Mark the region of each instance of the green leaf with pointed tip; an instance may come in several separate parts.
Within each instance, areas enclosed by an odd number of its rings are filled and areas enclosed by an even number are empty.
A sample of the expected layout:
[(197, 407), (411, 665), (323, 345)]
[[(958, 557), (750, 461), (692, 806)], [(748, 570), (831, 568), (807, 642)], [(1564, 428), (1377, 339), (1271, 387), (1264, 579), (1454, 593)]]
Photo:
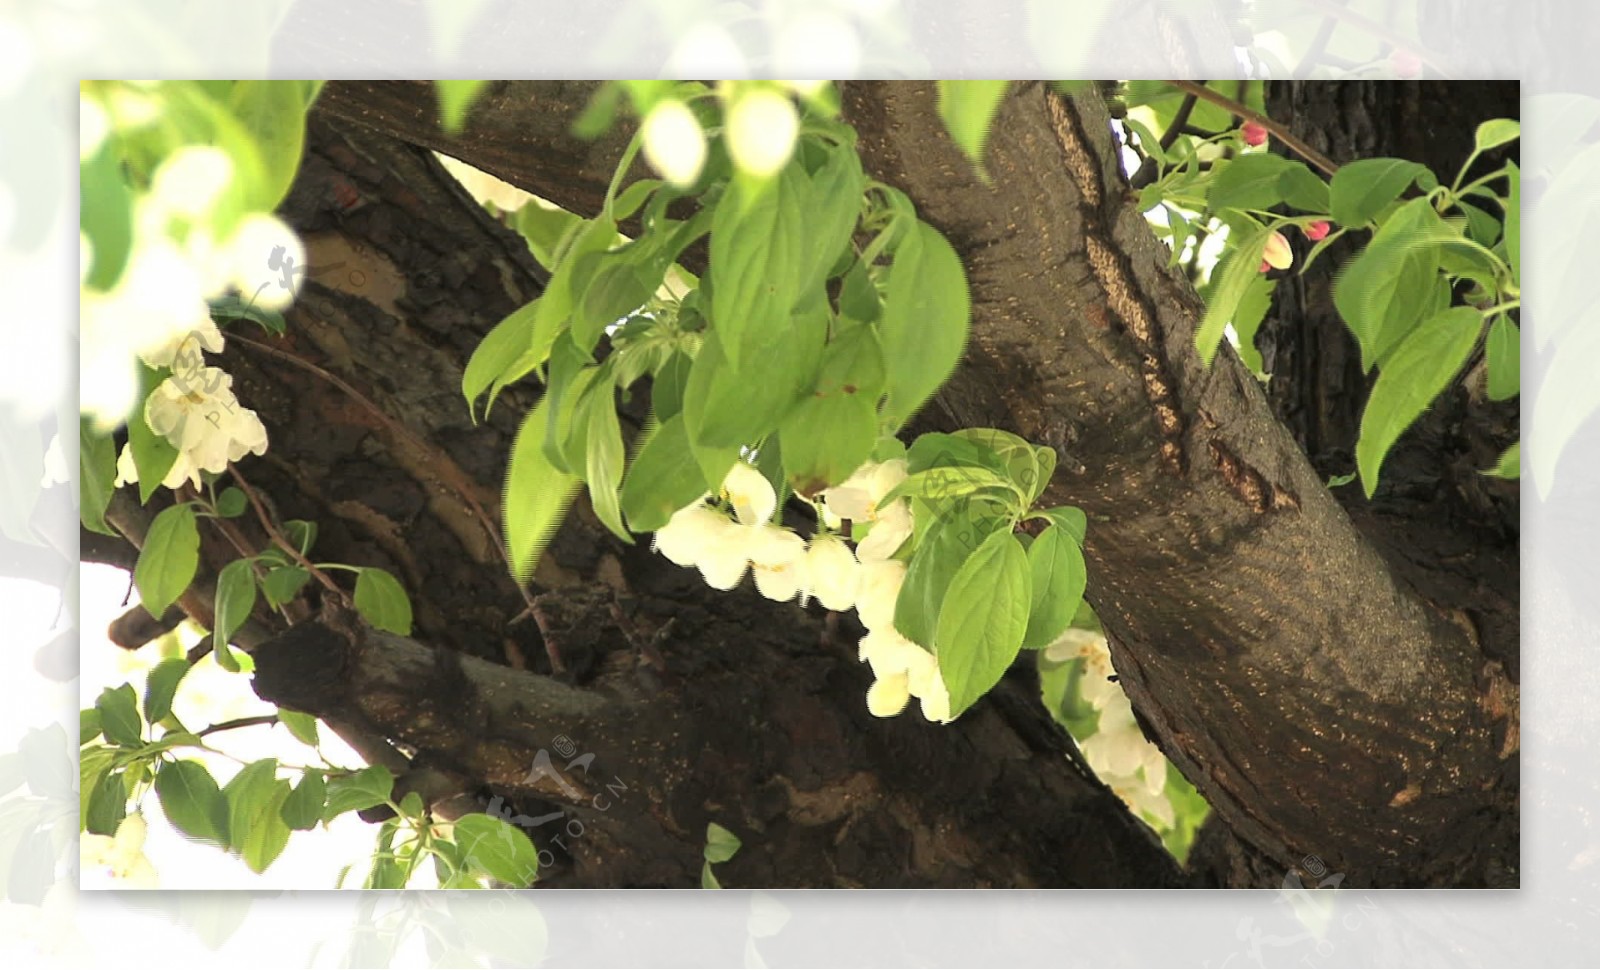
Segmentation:
[(985, 148), (994, 118), (1006, 94), (1010, 82), (1005, 80), (937, 81), (938, 97), (938, 113), (952, 139), (973, 164), (983, 181), (988, 182), (989, 178), (984, 161)]
[(459, 133), (463, 127), (469, 111), (487, 81), (483, 80), (436, 80), (435, 87), (439, 102), (441, 126), (446, 133), (451, 134)]
[(94, 706), (99, 713), (101, 730), (108, 741), (123, 747), (136, 747), (142, 744), (142, 724), (137, 708), (137, 694), (131, 685), (123, 684), (117, 687), (103, 689)]
[(1339, 167), (1330, 183), (1330, 211), (1334, 221), (1344, 226), (1359, 227), (1369, 222), (1420, 178), (1431, 177), (1431, 172), (1420, 164), (1396, 158), (1372, 158), (1354, 161)]
[(525, 832), (502, 819), (482, 813), (474, 813), (460, 817), (454, 824), (453, 837), (465, 863), (468, 867), (515, 888), (526, 888), (534, 883), (538, 870), (538, 852)]
[(375, 765), (360, 770), (351, 775), (329, 780), (324, 820), (329, 821), (347, 812), (364, 810), (382, 803), (392, 794), (394, 779), (392, 773), (383, 765)]
[(280, 808), (280, 819), (292, 830), (306, 831), (314, 828), (321, 822), (326, 803), (327, 786), (323, 773), (316, 771), (307, 771)]
[(1212, 209), (1232, 208), (1266, 210), (1282, 202), (1281, 180), (1291, 164), (1286, 158), (1270, 153), (1251, 153), (1242, 155), (1223, 165), (1214, 174), (1206, 200)]
[(1501, 118), (1485, 121), (1478, 126), (1475, 136), (1475, 145), (1478, 152), (1486, 151), (1520, 138), (1520, 124), (1518, 120)]
[(798, 275), (797, 292), (804, 292), (821, 283), (850, 242), (862, 207), (865, 179), (859, 158), (853, 145), (842, 144), (829, 147), (826, 161), (811, 175), (807, 204), (805, 259)]
[(140, 365), (141, 380), (138, 403), (127, 419), (128, 444), (137, 473), (141, 503), (145, 503), (163, 481), (177, 460), (178, 452), (165, 436), (154, 432), (148, 425), (145, 415), (145, 404), (151, 391), (165, 379), (166, 369), (157, 370)]
[(1066, 530), (1052, 526), (1043, 531), (1028, 548), (1027, 555), (1031, 578), (1032, 599), (1022, 646), (1030, 648), (1041, 648), (1047, 646), (1060, 636), (1070, 624), (1081, 602), (1086, 583), (1086, 568), (1078, 538)]
[(1487, 394), (1490, 399), (1496, 401), (1506, 400), (1520, 393), (1520, 328), (1505, 316), (1501, 314), (1491, 326), (1486, 344), (1487, 376)]
[(1520, 479), (1520, 441), (1510, 446), (1499, 458), (1495, 466), (1482, 472), (1486, 476), (1508, 479)]
[[(650, 436), (627, 471), (621, 490), (621, 508), (629, 527), (635, 532), (653, 532), (666, 525), (674, 513), (694, 501), (708, 490), (705, 475), (691, 448), (682, 414), (676, 414), (660, 425)], [(727, 462), (726, 471), (737, 458), (737, 448), (729, 448), (725, 450)]]
[(1377, 486), (1381, 464), (1395, 441), (1454, 379), (1473, 350), (1482, 329), (1482, 316), (1472, 307), (1455, 307), (1429, 318), (1404, 339), (1382, 367), (1363, 414), (1361, 429), (1356, 451), (1358, 468), (1366, 496), (1371, 498)]
[(774, 179), (757, 188), (737, 180), (715, 209), (710, 236), (711, 316), (713, 334), (729, 366), (738, 371), (745, 361), (762, 361), (790, 326), (791, 314), (800, 295), (801, 260), (806, 256), (808, 217), (805, 206), (810, 194), (810, 183), (798, 160), (793, 161)]
[(200, 763), (189, 759), (162, 764), (156, 772), (154, 787), (164, 814), (172, 825), (187, 837), (227, 847), (229, 814), (227, 800), (208, 770)]
[(578, 477), (559, 471), (549, 462), (543, 446), (548, 420), (546, 405), (548, 398), (543, 398), (525, 418), (512, 447), (503, 500), (503, 519), (512, 574), (520, 583), (532, 576), (539, 558), (572, 501), (579, 483)]
[(158, 723), (171, 713), (173, 697), (180, 682), (192, 665), (183, 657), (165, 659), (151, 671), (147, 678), (144, 702), (145, 718), (152, 724)]
[(477, 422), (476, 401), (497, 380), (508, 374), (521, 357), (526, 353), (532, 339), (532, 331), (540, 300), (536, 298), (505, 317), (480, 342), (470, 358), (463, 374), (462, 390), (474, 422)]
[(975, 550), (992, 534), (1005, 525), (1003, 518), (978, 514), (976, 509), (969, 506), (951, 510), (938, 517), (922, 538), (910, 562), (895, 606), (894, 626), (902, 636), (930, 650), (934, 649), (938, 621), (951, 581)]
[(742, 846), (742, 842), (733, 832), (714, 822), (708, 823), (704, 853), (704, 860), (709, 863), (723, 863), (731, 860)]
[(1380, 363), (1413, 328), (1432, 315), (1436, 298), (1441, 244), (1461, 237), (1439, 217), (1427, 199), (1417, 199), (1403, 205), (1381, 227), (1363, 252), (1344, 268), (1334, 283), (1334, 304), (1360, 346), (1365, 371)]
[(250, 560), (236, 560), (229, 563), (219, 572), (214, 607), (213, 649), (218, 651), (218, 660), (222, 661), (222, 652), (233, 636), (248, 618), (255, 605), (257, 592), (256, 581)]
[(280, 707), (278, 714), (279, 722), (284, 725), (295, 738), (308, 746), (315, 747), (319, 745), (319, 733), (317, 720), (313, 716), (301, 712), (293, 711)]
[(291, 793), (289, 782), (276, 778), (277, 760), (269, 758), (251, 762), (221, 790), (227, 802), (229, 843), (253, 872), (261, 873), (280, 855), (287, 843), (290, 830), (281, 817), (281, 810)]
[(998, 682), (1022, 647), (1032, 600), (1031, 577), (1027, 554), (1014, 534), (1004, 530), (991, 534), (964, 563), (951, 580), (938, 619), (935, 645), (941, 674), (949, 693), (951, 715), (958, 716)]
[(886, 364), (887, 414), (903, 423), (948, 379), (962, 356), (967, 339), (971, 307), (966, 275), (959, 257), (939, 231), (919, 221), (897, 248), (888, 276), (880, 330)]
[(1206, 294), (1206, 309), (1195, 336), (1196, 347), (1204, 363), (1209, 366), (1224, 338), (1226, 326), (1234, 320), (1247, 293), (1261, 275), (1260, 268), (1264, 251), (1272, 231), (1263, 227), (1240, 241), (1238, 247), (1226, 253), (1213, 270)]
[(261, 187), (261, 208), (271, 211), (284, 199), (300, 166), (303, 149), (308, 103), (299, 81), (267, 80), (239, 80), (234, 83), (230, 98), (232, 113), (254, 139), (258, 148), (263, 169)]
[(193, 508), (186, 503), (163, 509), (152, 522), (134, 569), (134, 577), (144, 608), (158, 620), (191, 583), (198, 565), (199, 537)]
[(363, 618), (373, 627), (402, 636), (409, 636), (412, 628), (412, 608), (404, 587), (391, 573), (377, 567), (362, 567), (358, 575), (354, 595), (354, 605)]
[(614, 535), (631, 545), (634, 540), (623, 523), (618, 493), (623, 475), (625, 457), (620, 425), (609, 388), (601, 388), (588, 397), (586, 478), (592, 507), (600, 520)]

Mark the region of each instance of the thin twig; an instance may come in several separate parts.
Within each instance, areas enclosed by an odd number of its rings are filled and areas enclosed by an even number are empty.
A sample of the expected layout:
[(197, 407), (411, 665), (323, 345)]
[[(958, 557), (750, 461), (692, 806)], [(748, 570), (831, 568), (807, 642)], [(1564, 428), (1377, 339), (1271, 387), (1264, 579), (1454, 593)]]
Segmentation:
[[(389, 431), (423, 454), (437, 454), (436, 450), (415, 436), (406, 426), (389, 415), (350, 384), (327, 370), (298, 356), (239, 335), (232, 335), (231, 339), (251, 348), (302, 368), (339, 389), (378, 418)], [(444, 460), (436, 463), (440, 474), (466, 503), (485, 530), (502, 561), (510, 572), (511, 564), (504, 538), (475, 496), (470, 486), (458, 478), (459, 473), (452, 461)], [(510, 626), (533, 611), (533, 596), (523, 583), (514, 583), (525, 604), (525, 610), (506, 625)]]
[(1396, 48), (1410, 51), (1424, 64), (1431, 67), (1445, 78), (1456, 77), (1454, 70), (1437, 54), (1404, 37), (1382, 24), (1330, 0), (1304, 0), (1307, 6), (1319, 10), (1328, 16), (1342, 20), (1364, 31)]
[(1166, 82), (1177, 88), (1225, 109), (1239, 117), (1256, 123), (1275, 135), (1293, 151), (1330, 176), (1338, 171), (1339, 166), (1294, 135), (1283, 125), (1225, 95), (1206, 87), (1204, 83), (1179, 80)]
[(238, 718), (211, 725), (196, 733), (196, 737), (204, 737), (217, 732), (240, 728), (264, 725), (274, 725), (279, 723), (279, 716), (275, 715), (262, 715)]
[(1159, 144), (1163, 152), (1169, 149), (1184, 132), (1194, 108), (1198, 100), (1196, 95), (1191, 93), (1186, 95), (1168, 128), (1160, 137)]
[(294, 559), (296, 563), (337, 596), (341, 602), (349, 603), (349, 596), (321, 570), (316, 567), (297, 546), (287, 540), (272, 520), (255, 489), (250, 485), (236, 466), (230, 463), (228, 468), (238, 485), (247, 497), (263, 527), (274, 542)]
[[(1309, 78), (1311, 71), (1319, 64), (1319, 58), (1324, 56), (1328, 44), (1339, 23), (1339, 17), (1329, 15), (1324, 18), (1306, 51), (1295, 68), (1294, 75), (1297, 79)], [(1347, 6), (1349, 0), (1334, 0), (1340, 8)]]

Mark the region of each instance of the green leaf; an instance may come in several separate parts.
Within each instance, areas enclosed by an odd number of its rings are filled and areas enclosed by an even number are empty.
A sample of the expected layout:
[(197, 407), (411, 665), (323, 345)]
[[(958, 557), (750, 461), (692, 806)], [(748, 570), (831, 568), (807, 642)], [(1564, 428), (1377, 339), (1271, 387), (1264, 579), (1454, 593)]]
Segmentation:
[(970, 441), (986, 449), (999, 459), (1007, 471), (1010, 479), (1026, 496), (1030, 504), (1045, 489), (1054, 470), (1056, 458), (1053, 450), (1041, 447), (1037, 448), (1015, 434), (992, 428), (968, 428), (955, 431), (954, 437)]
[(317, 747), (319, 743), (319, 734), (318, 723), (315, 717), (304, 713), (285, 709), (280, 707), (277, 715), (280, 723), (286, 727), (293, 737), (305, 744), (312, 747)]
[(127, 418), (128, 444), (137, 473), (141, 503), (146, 502), (163, 481), (177, 459), (178, 451), (166, 438), (150, 429), (145, 416), (145, 404), (151, 391), (164, 380), (165, 372), (140, 365), (141, 381), (138, 404)]
[(227, 323), (239, 320), (246, 320), (254, 323), (270, 334), (281, 335), (286, 331), (287, 325), (285, 319), (280, 311), (261, 307), (243, 300), (237, 295), (229, 293), (209, 300), (210, 314), (213, 320), (219, 323)]
[(550, 270), (555, 266), (560, 242), (578, 225), (583, 222), (582, 218), (564, 209), (543, 204), (535, 200), (526, 203), (516, 212), (513, 224), (526, 241), (535, 258), (545, 269)]
[(1212, 209), (1232, 208), (1266, 210), (1282, 202), (1281, 181), (1290, 165), (1288, 159), (1269, 153), (1252, 153), (1242, 155), (1223, 165), (1213, 175), (1207, 201)]
[(102, 733), (100, 714), (98, 708), (86, 708), (80, 710), (80, 746), (87, 744)]
[(441, 126), (447, 134), (457, 134), (462, 130), (469, 110), (487, 81), (483, 80), (435, 80), (435, 87), (439, 103)]
[(263, 168), (260, 208), (271, 211), (284, 199), (299, 168), (302, 156), (308, 103), (298, 81), (268, 80), (240, 80), (234, 82), (231, 94), (231, 107), (234, 115), (256, 142)]
[(280, 818), (290, 829), (304, 831), (313, 829), (321, 821), (326, 802), (327, 788), (322, 772), (308, 770), (284, 802), (280, 811)]
[(282, 530), (286, 539), (303, 555), (308, 555), (316, 540), (318, 528), (315, 522), (306, 520), (290, 519), (283, 522)]
[(288, 841), (289, 829), (281, 817), (282, 808), (292, 792), (289, 783), (276, 777), (277, 759), (269, 758), (253, 762), (241, 770), (222, 790), (227, 803), (229, 843), (253, 872), (260, 874), (280, 855)]
[(225, 847), (229, 845), (228, 831), (229, 815), (228, 802), (205, 766), (193, 760), (179, 760), (162, 764), (157, 770), (154, 786), (164, 814), (174, 827), (189, 838), (213, 843)]
[(148, 674), (144, 702), (145, 717), (151, 725), (160, 722), (171, 713), (172, 701), (178, 685), (191, 666), (188, 660), (182, 657), (164, 659)]
[(1429, 316), (1436, 296), (1440, 243), (1460, 236), (1440, 219), (1426, 198), (1407, 202), (1386, 221), (1363, 252), (1346, 266), (1334, 283), (1334, 303), (1361, 348), (1364, 369), (1370, 371), (1420, 322)]
[(1478, 126), (1475, 137), (1476, 152), (1486, 151), (1520, 138), (1520, 124), (1518, 120), (1501, 118), (1485, 121)]
[(862, 208), (865, 180), (857, 152), (851, 143), (830, 146), (826, 160), (811, 177), (806, 211), (807, 240), (806, 257), (798, 277), (797, 292), (805, 292), (821, 283), (849, 244)]
[(80, 418), (80, 518), (84, 527), (104, 535), (119, 535), (104, 521), (104, 513), (115, 487), (116, 469), (116, 448), (110, 436), (96, 433), (88, 418)]
[(243, 514), (248, 504), (247, 496), (240, 489), (231, 486), (224, 489), (217, 497), (215, 505), (216, 514), (224, 518), (235, 518)]
[(125, 772), (110, 771), (102, 775), (90, 791), (84, 816), (85, 830), (95, 834), (113, 836), (118, 826), (126, 816), (128, 796), (124, 778)]
[(574, 497), (579, 481), (576, 477), (558, 470), (548, 461), (543, 444), (548, 423), (547, 394), (525, 418), (514, 442), (508, 467), (503, 506), (504, 527), (512, 573), (520, 584), (532, 576), (540, 556)]
[(479, 343), (468, 362), (462, 377), (462, 390), (475, 423), (477, 399), (497, 380), (506, 375), (525, 353), (530, 345), (540, 300), (536, 298), (505, 317)]
[(1081, 547), (1085, 539), (1087, 522), (1085, 513), (1080, 508), (1069, 506), (1060, 506), (1041, 511), (1030, 517), (1039, 517), (1048, 521), (1054, 526), (1070, 535)]
[(867, 459), (878, 437), (877, 413), (871, 401), (858, 394), (819, 395), (802, 399), (779, 426), (779, 438), (786, 480), (797, 494), (809, 496), (845, 480)]
[(255, 575), (250, 561), (241, 559), (230, 562), (219, 572), (215, 600), (213, 640), (213, 649), (217, 651), (220, 663), (221, 652), (248, 618), (255, 605), (257, 592)]
[(1508, 264), (1511, 268), (1513, 283), (1520, 284), (1520, 172), (1516, 164), (1508, 164), (1509, 191), (1505, 204), (1505, 217), (1503, 239)]
[(926, 223), (918, 222), (898, 247), (888, 276), (880, 333), (888, 369), (886, 413), (903, 423), (942, 385), (956, 367), (966, 344), (971, 308), (966, 276), (958, 255), (941, 234)]
[(1003, 518), (976, 516), (970, 507), (960, 507), (938, 517), (920, 541), (910, 562), (895, 606), (894, 626), (901, 635), (931, 651), (935, 648), (935, 638), (941, 609), (953, 578), (972, 554), (992, 534), (1006, 524)]
[(108, 741), (123, 747), (139, 747), (142, 743), (142, 724), (137, 708), (137, 694), (131, 684), (123, 684), (114, 688), (105, 688), (98, 697), (95, 707), (99, 714), (101, 731)]
[(1086, 581), (1086, 568), (1078, 538), (1063, 529), (1052, 526), (1043, 531), (1027, 549), (1032, 591), (1031, 606), (1022, 645), (1029, 648), (1043, 648), (1056, 640), (1069, 626), (1081, 603)]
[(668, 263), (660, 258), (657, 248), (647, 240), (641, 240), (615, 250), (589, 253), (574, 265), (572, 281), (573, 302), (571, 334), (577, 348), (587, 354), (591, 353), (606, 329), (648, 302), (662, 283)]
[(409, 636), (412, 629), (412, 608), (404, 587), (391, 573), (377, 567), (362, 567), (358, 575), (354, 595), (354, 605), (366, 622), (375, 628), (403, 636)]
[(481, 813), (473, 813), (461, 817), (454, 824), (454, 839), (467, 866), (514, 888), (526, 888), (534, 883), (538, 870), (538, 854), (528, 836), (517, 827), (499, 818)]
[(1263, 360), (1255, 342), (1258, 330), (1272, 304), (1272, 297), (1277, 281), (1266, 274), (1257, 273), (1246, 289), (1237, 308), (1232, 322), (1239, 339), (1238, 353), (1241, 359), (1257, 376), (1265, 373)]
[(619, 419), (615, 410), (610, 389), (606, 387), (589, 396), (587, 408), (588, 442), (586, 477), (592, 507), (600, 521), (615, 535), (626, 543), (632, 544), (633, 538), (623, 523), (618, 493), (624, 471), (624, 450)]
[(694, 360), (684, 392), (683, 412), (690, 439), (696, 448), (718, 449), (756, 443), (779, 426), (813, 378), (822, 353), (827, 318), (799, 314), (783, 327), (770, 352), (757, 360), (751, 373), (739, 372), (727, 359), (720, 341), (704, 340)]
[(1471, 307), (1456, 307), (1435, 315), (1417, 327), (1397, 348), (1381, 369), (1364, 411), (1357, 449), (1357, 464), (1366, 495), (1370, 498), (1376, 489), (1382, 461), (1397, 438), (1453, 380), (1473, 350), (1482, 327), (1482, 316)]
[(984, 150), (995, 114), (1004, 98), (1009, 84), (1007, 80), (981, 80), (959, 81), (938, 81), (938, 113), (955, 143), (972, 162), (981, 179), (987, 184), (989, 179), (984, 162)]
[(1520, 391), (1520, 329), (1504, 315), (1499, 315), (1490, 328), (1486, 344), (1487, 372), (1487, 395), (1491, 400), (1502, 401), (1518, 395)]
[(131, 251), (133, 236), (132, 194), (125, 178), (115, 136), (108, 136), (94, 157), (80, 164), (80, 230), (88, 239), (91, 250), (91, 262), (84, 282), (87, 287), (101, 291), (110, 291), (119, 280)]
[(281, 566), (269, 570), (261, 581), (261, 590), (274, 608), (279, 608), (292, 601), (298, 592), (310, 578), (309, 572), (297, 566)]
[(1262, 228), (1239, 242), (1238, 246), (1225, 254), (1213, 270), (1206, 300), (1206, 310), (1195, 336), (1196, 347), (1204, 363), (1210, 365), (1225, 335), (1225, 328), (1234, 318), (1249, 289), (1261, 275), (1260, 268), (1264, 251), (1272, 230)]
[(392, 773), (383, 765), (374, 765), (360, 770), (349, 776), (331, 779), (328, 784), (327, 799), (324, 820), (329, 821), (347, 812), (364, 810), (383, 803), (391, 795), (394, 779)]
[(703, 863), (701, 878), (701, 888), (709, 890), (722, 888), (713, 871), (709, 862)]
[(742, 846), (741, 840), (731, 831), (712, 821), (707, 828), (704, 858), (707, 863), (723, 863), (732, 859)]
[(1285, 203), (1296, 209), (1310, 213), (1327, 213), (1330, 206), (1330, 191), (1328, 183), (1313, 172), (1304, 163), (1296, 161), (1286, 161), (1286, 166), (1279, 177), (1278, 194)]
[(665, 422), (681, 412), (685, 390), (694, 359), (680, 351), (674, 350), (653, 377), (651, 387), (651, 402), (654, 415), (658, 421)]
[[(629, 527), (635, 532), (653, 532), (664, 526), (675, 512), (693, 502), (709, 489), (705, 476), (691, 449), (683, 416), (676, 413), (651, 434), (628, 470), (622, 486), (620, 502)], [(737, 449), (729, 448), (725, 450), (729, 468), (737, 456)]]
[(985, 489), (995, 489), (1010, 494), (1012, 490), (1012, 479), (987, 468), (964, 465), (953, 465), (927, 469), (910, 475), (887, 494), (879, 504), (880, 508), (902, 497), (922, 498), (933, 502), (964, 497)]
[(1354, 161), (1341, 166), (1332, 179), (1330, 189), (1330, 211), (1334, 221), (1344, 226), (1359, 227), (1376, 217), (1384, 208), (1397, 199), (1419, 178), (1432, 175), (1425, 166), (1405, 160), (1392, 158), (1373, 158)]
[(786, 166), (777, 178), (759, 188), (737, 180), (715, 210), (710, 237), (711, 318), (716, 341), (729, 365), (738, 371), (742, 360), (754, 361), (772, 348), (789, 325), (791, 312), (799, 295), (800, 261), (807, 256), (806, 205), (811, 187), (797, 159)]
[(1031, 578), (1027, 555), (1014, 535), (1004, 530), (991, 534), (966, 561), (952, 579), (940, 610), (935, 639), (940, 671), (949, 692), (951, 716), (958, 716), (997, 683), (1019, 652), (1027, 626), (1032, 597)]
[(1500, 457), (1495, 466), (1481, 473), (1487, 476), (1496, 477), (1507, 479), (1520, 479), (1520, 441), (1510, 446)]
[(1354, 472), (1346, 474), (1331, 476), (1327, 481), (1326, 486), (1330, 489), (1346, 485), (1356, 480), (1357, 476)]

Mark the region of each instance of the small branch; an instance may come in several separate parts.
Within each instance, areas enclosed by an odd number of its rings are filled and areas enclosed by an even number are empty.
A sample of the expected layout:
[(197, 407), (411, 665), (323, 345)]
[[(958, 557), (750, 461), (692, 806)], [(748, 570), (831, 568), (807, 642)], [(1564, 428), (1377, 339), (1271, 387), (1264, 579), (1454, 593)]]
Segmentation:
[[(1339, 23), (1338, 16), (1329, 15), (1324, 18), (1306, 51), (1295, 68), (1293, 76), (1298, 79), (1307, 78), (1319, 62), (1319, 58), (1324, 56), (1328, 44)], [(1341, 9), (1347, 6), (1349, 0), (1334, 0)]]
[(241, 728), (264, 725), (274, 725), (279, 723), (279, 716), (275, 715), (262, 715), (238, 718), (211, 725), (197, 732), (196, 737), (205, 737), (211, 734), (223, 731)]
[(129, 650), (135, 650), (175, 629), (187, 617), (182, 609), (174, 605), (159, 619), (154, 618), (142, 604), (131, 608), (109, 624), (106, 637), (116, 646)]
[(1456, 76), (1455, 72), (1438, 54), (1423, 48), (1414, 41), (1406, 38), (1382, 24), (1347, 8), (1335, 0), (1304, 0), (1307, 6), (1321, 11), (1329, 17), (1341, 20), (1387, 43), (1393, 47), (1410, 51), (1423, 63), (1447, 78)]
[(1198, 99), (1196, 95), (1191, 93), (1186, 95), (1167, 130), (1160, 136), (1159, 145), (1163, 151), (1168, 150), (1184, 132)]
[(1207, 87), (1201, 82), (1175, 80), (1166, 82), (1177, 88), (1225, 109), (1237, 116), (1260, 125), (1276, 136), (1293, 151), (1330, 176), (1338, 171), (1338, 165), (1294, 135), (1283, 125), (1252, 109)]
[(275, 543), (293, 558), (298, 565), (316, 578), (326, 588), (335, 594), (341, 602), (348, 602), (349, 598), (343, 589), (333, 582), (323, 571), (319, 569), (292, 543), (278, 529), (265, 508), (257, 492), (243, 476), (236, 465), (230, 463), (228, 467), (231, 474), (252, 505), (262, 526)]

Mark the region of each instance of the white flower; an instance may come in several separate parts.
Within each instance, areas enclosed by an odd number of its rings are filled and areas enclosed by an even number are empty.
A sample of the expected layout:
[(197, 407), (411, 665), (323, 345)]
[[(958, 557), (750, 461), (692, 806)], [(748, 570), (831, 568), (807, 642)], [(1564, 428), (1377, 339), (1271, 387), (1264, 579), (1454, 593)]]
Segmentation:
[(937, 723), (949, 723), (952, 719), (948, 691), (935, 663), (928, 687), (919, 695), (921, 710), (926, 720)]
[[(145, 420), (152, 430), (164, 436), (179, 451), (176, 461), (162, 481), (165, 486), (174, 489), (186, 481), (198, 487), (201, 471), (222, 472), (229, 462), (241, 460), (247, 453), (263, 454), (268, 446), (266, 431), (255, 412), (239, 404), (231, 389), (232, 377), (216, 367), (202, 367), (192, 372), (167, 378), (153, 390), (145, 403)], [(118, 485), (137, 481), (137, 472), (130, 450), (125, 447), (118, 461)]]
[(150, 367), (170, 367), (180, 370), (188, 370), (190, 365), (198, 365), (200, 360), (199, 353), (200, 349), (214, 353), (220, 353), (225, 345), (223, 335), (214, 320), (208, 317), (203, 323), (189, 333), (170, 333), (162, 342), (148, 346), (138, 354)]
[(230, 156), (222, 149), (207, 145), (188, 145), (175, 150), (157, 168), (152, 176), (150, 192), (155, 203), (166, 211), (197, 221), (208, 217), (216, 202), (231, 184), (234, 176), (234, 167)]
[(884, 498), (907, 477), (907, 464), (902, 458), (881, 463), (868, 462), (856, 470), (846, 481), (822, 493), (825, 520), (835, 526), (846, 518), (857, 524), (871, 525), (870, 531), (857, 548), (857, 556), (862, 563), (885, 560), (892, 556), (913, 532), (913, 520), (908, 500), (900, 499), (881, 509), (877, 508)]
[(703, 499), (674, 513), (669, 522), (655, 533), (652, 546), (677, 566), (695, 567), (704, 549), (723, 539), (734, 524), (724, 513), (705, 505)]
[(792, 600), (807, 585), (806, 544), (795, 532), (769, 523), (777, 505), (775, 491), (763, 475), (745, 462), (736, 462), (725, 478), (719, 493), (735, 508), (736, 520), (729, 520), (725, 513), (705, 506), (702, 499), (678, 512), (656, 535), (654, 547), (676, 564), (697, 567), (708, 584), (723, 591), (736, 587), (753, 564), (758, 591), (768, 598), (780, 601)]
[(770, 88), (763, 87), (740, 92), (728, 110), (724, 129), (729, 155), (739, 170), (759, 178), (769, 177), (781, 171), (791, 157), (799, 129), (799, 119), (795, 107), (788, 97)]
[(1135, 719), (1127, 696), (1118, 690), (1116, 697), (1108, 701), (1101, 710), (1096, 733), (1088, 737), (1081, 746), (1084, 756), (1096, 773), (1104, 777), (1119, 777), (1132, 776), (1141, 768), (1165, 761), (1158, 748), (1146, 740)]
[(243, 299), (265, 309), (283, 310), (292, 303), (306, 273), (306, 254), (298, 236), (278, 218), (267, 214), (253, 213), (245, 216), (224, 247), (228, 278), (239, 290)]
[(885, 718), (896, 716), (905, 708), (910, 698), (907, 676), (904, 672), (875, 680), (867, 692), (867, 703), (869, 711), (876, 717)]
[(827, 610), (842, 612), (854, 607), (859, 587), (859, 565), (849, 546), (835, 535), (820, 532), (812, 536), (806, 553), (807, 591), (818, 599)]
[(1108, 779), (1109, 788), (1136, 814), (1153, 827), (1170, 830), (1175, 824), (1175, 812), (1169, 799), (1160, 791), (1151, 791), (1145, 783), (1136, 778)]
[(80, 870), (83, 887), (106, 888), (157, 888), (158, 882), (157, 873), (143, 851), (147, 828), (141, 814), (135, 813), (125, 817), (112, 837), (85, 832), (80, 835)]
[(707, 155), (706, 140), (698, 120), (684, 102), (669, 98), (653, 106), (641, 125), (642, 149), (651, 166), (668, 182), (683, 189), (693, 184), (699, 176)]
[(720, 493), (733, 507), (740, 523), (748, 525), (759, 525), (769, 522), (776, 510), (776, 493), (767, 478), (749, 464), (738, 460), (726, 475)]
[(892, 627), (870, 631), (861, 639), (858, 649), (859, 660), (870, 664), (875, 678), (879, 679), (897, 674), (906, 674), (910, 678), (915, 670), (917, 684), (922, 685), (927, 683), (927, 669), (932, 665), (933, 656), (914, 642), (900, 635)]
[(906, 574), (906, 564), (897, 560), (882, 560), (871, 562), (864, 561), (860, 564), (856, 607), (861, 622), (869, 631), (892, 630), (896, 602)]
[(739, 526), (749, 529), (746, 539), (747, 554), (753, 568), (757, 588), (767, 599), (782, 602), (794, 599), (808, 582), (805, 540), (793, 532), (778, 526), (765, 523), (752, 527)]

